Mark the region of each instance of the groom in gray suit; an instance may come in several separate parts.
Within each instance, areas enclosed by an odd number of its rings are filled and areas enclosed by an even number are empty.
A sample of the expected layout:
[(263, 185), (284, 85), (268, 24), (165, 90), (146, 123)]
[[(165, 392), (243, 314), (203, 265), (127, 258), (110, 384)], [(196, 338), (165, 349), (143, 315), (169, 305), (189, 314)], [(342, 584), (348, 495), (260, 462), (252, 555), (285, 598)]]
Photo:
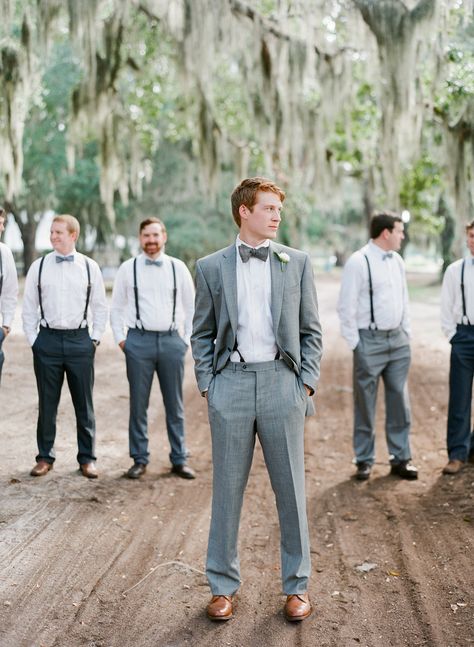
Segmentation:
[(213, 469), (213, 499), (206, 571), (212, 594), (206, 613), (213, 620), (227, 620), (233, 616), (234, 595), (241, 584), (237, 542), (242, 501), (252, 461), (256, 434), (260, 442), (276, 500), (281, 532), (281, 565), (283, 590), (286, 595), (285, 616), (290, 621), (299, 621), (309, 616), (312, 610), (307, 591), (310, 572), (310, 551), (306, 511), (304, 473), (304, 416), (315, 412), (311, 399), (318, 381), (322, 346), (316, 294), (310, 260), (306, 253), (274, 243), (280, 223), (284, 192), (271, 181), (257, 177), (244, 180), (233, 191), (231, 199), (233, 217), (240, 230), (236, 243), (198, 261), (196, 268), (196, 301), (193, 332), (191, 339), (198, 388), (207, 399), (212, 441)]

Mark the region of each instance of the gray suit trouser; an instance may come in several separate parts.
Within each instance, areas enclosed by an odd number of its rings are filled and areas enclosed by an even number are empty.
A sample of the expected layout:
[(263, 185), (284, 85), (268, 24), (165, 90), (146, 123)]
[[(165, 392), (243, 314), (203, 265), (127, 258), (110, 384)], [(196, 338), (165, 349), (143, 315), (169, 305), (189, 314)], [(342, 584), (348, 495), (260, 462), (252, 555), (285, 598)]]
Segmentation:
[(375, 414), (377, 393), (380, 376), (384, 382), (385, 394), (386, 422), (385, 426), (386, 440), (391, 462), (396, 463), (411, 459), (409, 439), (411, 420), (407, 386), (407, 380), (411, 354), (407, 335), (400, 327), (391, 331), (369, 330), (359, 330), (360, 341), (353, 354), (354, 427), (353, 444), (356, 461), (373, 463), (375, 459)]
[(180, 465), (186, 463), (187, 453), (185, 441), (183, 393), (184, 363), (187, 345), (176, 331), (157, 332), (129, 329), (125, 345), (126, 364), (130, 398), (129, 437), (130, 455), (136, 463), (145, 464), (149, 463), (148, 438), (148, 422), (147, 413), (154, 374), (157, 373), (166, 414), (166, 426), (171, 449), (169, 456), (172, 465)]
[(213, 595), (232, 595), (240, 586), (240, 569), (237, 546), (239, 524), (243, 497), (252, 461), (256, 435), (258, 435), (275, 497), (279, 517), (281, 538), (281, 563), (283, 590), (285, 594), (303, 593), (307, 591), (311, 567), (305, 496), (304, 469), (304, 425), (307, 397), (304, 385), (282, 359), (259, 363), (228, 363), (224, 369), (212, 379), (208, 392), (208, 405), (212, 439), (213, 473), (212, 515), (208, 548), (206, 573)]

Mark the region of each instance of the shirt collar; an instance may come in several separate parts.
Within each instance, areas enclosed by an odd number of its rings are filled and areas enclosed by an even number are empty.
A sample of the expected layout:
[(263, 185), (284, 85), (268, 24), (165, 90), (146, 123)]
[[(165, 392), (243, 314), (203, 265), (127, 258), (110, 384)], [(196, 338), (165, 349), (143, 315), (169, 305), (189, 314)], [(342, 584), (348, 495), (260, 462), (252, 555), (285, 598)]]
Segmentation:
[(60, 253), (55, 250), (53, 250), (53, 255), (56, 257), (61, 257), (74, 256), (75, 260), (76, 258), (78, 253), (76, 249), (73, 249), (72, 251), (66, 254), (64, 254)]
[(143, 252), (138, 256), (143, 259), (144, 262), (146, 259), (153, 260), (158, 261), (156, 260), (163, 261), (165, 257), (165, 253), (163, 249), (156, 258), (153, 259)]
[(252, 247), (254, 246), (248, 244), (241, 240), (239, 235), (237, 235), (236, 241), (236, 245), (237, 249), (241, 244), (248, 246), (246, 247), (251, 247), (255, 249), (258, 249), (262, 247), (269, 247), (270, 241), (269, 239), (266, 240), (261, 244), (255, 247)]
[(381, 247), (374, 243), (372, 239), (370, 239), (368, 244), (370, 251), (378, 255), (383, 258), (387, 253), (391, 252), (391, 250), (383, 250)]

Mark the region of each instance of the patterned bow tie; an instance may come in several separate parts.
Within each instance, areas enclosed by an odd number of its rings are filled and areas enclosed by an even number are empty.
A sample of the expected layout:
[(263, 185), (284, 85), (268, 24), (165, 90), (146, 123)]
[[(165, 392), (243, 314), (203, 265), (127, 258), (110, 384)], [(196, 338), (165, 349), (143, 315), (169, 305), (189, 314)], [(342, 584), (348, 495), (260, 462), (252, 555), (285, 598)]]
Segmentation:
[(62, 256), (57, 255), (56, 258), (56, 263), (69, 262), (74, 262), (74, 255)]
[(392, 252), (388, 252), (383, 255), (383, 260), (390, 259), (393, 257), (393, 253)]
[(153, 265), (159, 267), (161, 267), (163, 263), (163, 261), (161, 260), (152, 260), (147, 258), (145, 261), (145, 264), (148, 265)]
[(245, 245), (241, 244), (238, 248), (241, 259), (244, 264), (249, 261), (250, 257), (254, 257), (260, 260), (265, 261), (267, 260), (269, 251), (269, 247), (261, 247), (257, 249), (249, 247)]

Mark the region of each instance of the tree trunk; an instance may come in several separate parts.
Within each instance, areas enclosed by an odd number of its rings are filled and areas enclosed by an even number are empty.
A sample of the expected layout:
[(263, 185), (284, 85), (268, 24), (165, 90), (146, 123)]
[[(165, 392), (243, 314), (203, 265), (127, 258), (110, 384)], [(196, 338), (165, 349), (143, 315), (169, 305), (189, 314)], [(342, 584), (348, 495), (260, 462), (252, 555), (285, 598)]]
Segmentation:
[(37, 227), (39, 220), (37, 214), (30, 209), (20, 209), (12, 202), (6, 201), (5, 207), (9, 213), (12, 213), (19, 228), (22, 237), (23, 247), (23, 273), (25, 277), (31, 264), (38, 256), (35, 245)]

